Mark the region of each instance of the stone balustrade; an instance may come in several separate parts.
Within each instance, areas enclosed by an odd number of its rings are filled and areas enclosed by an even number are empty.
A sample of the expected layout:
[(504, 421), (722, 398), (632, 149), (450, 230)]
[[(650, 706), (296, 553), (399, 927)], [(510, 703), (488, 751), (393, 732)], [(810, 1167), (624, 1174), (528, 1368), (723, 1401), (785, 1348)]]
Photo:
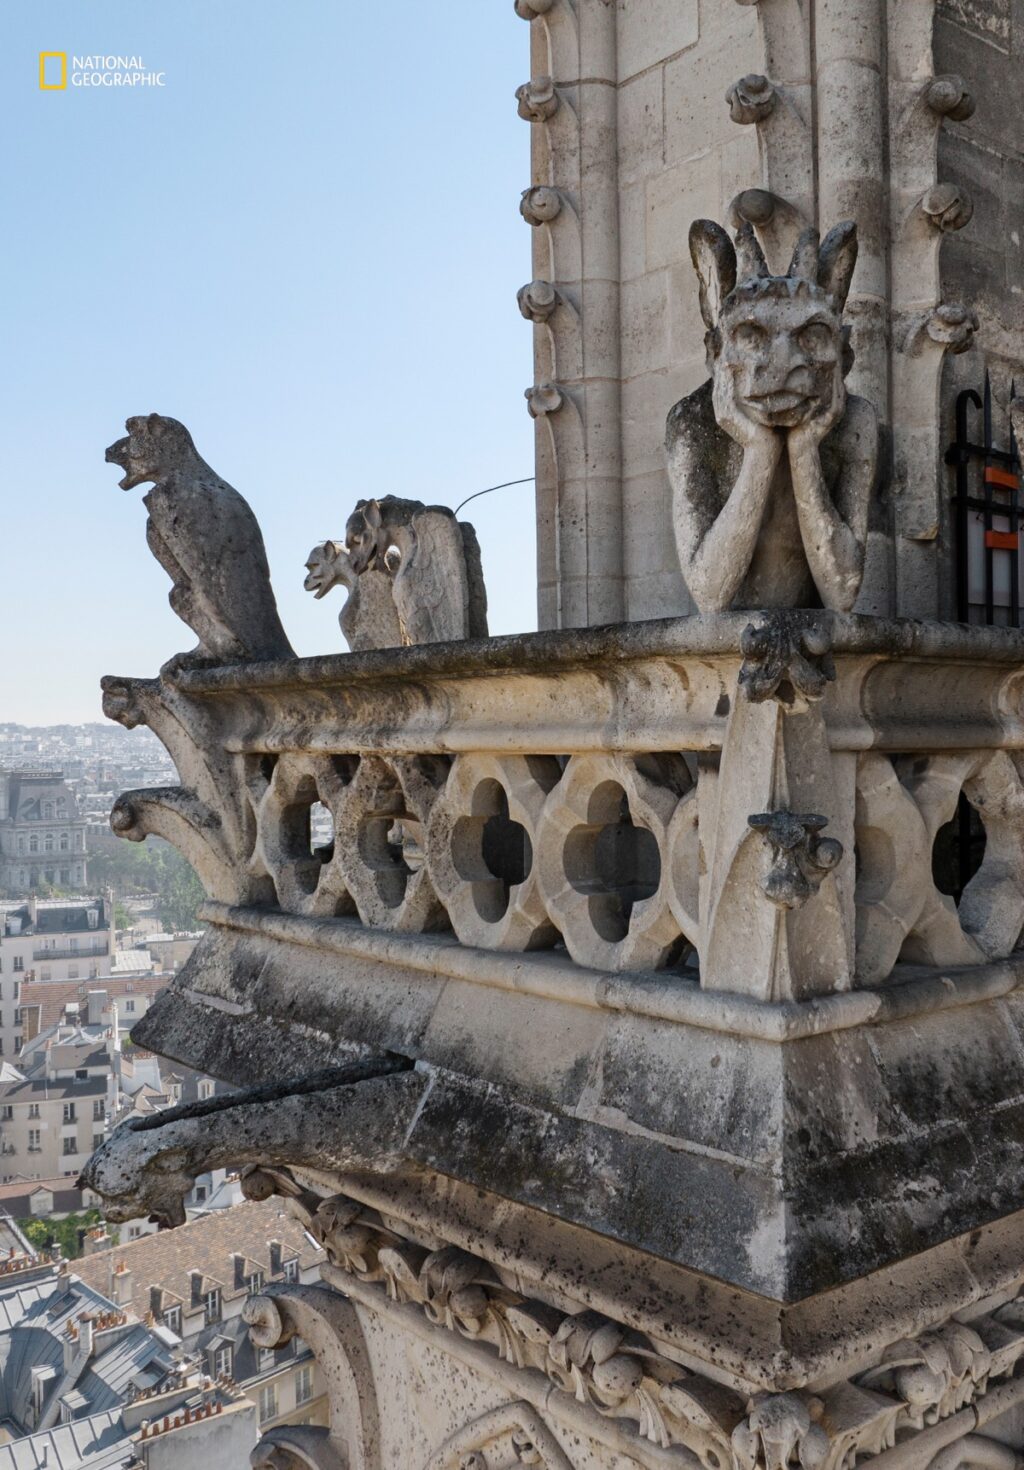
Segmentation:
[[(461, 944), (485, 951), (565, 950), (576, 965), (607, 972), (664, 971), (703, 988), (786, 1001), (881, 984), (902, 966), (973, 967), (1011, 956), (1024, 925), (1024, 797), (1017, 753), (1024, 742), (1016, 642), (1002, 632), (811, 613), (742, 614), (274, 663), (184, 670), (155, 682), (105, 681), (106, 711), (126, 723), (148, 722), (167, 744), (183, 777), (180, 791), (126, 793), (114, 811), (115, 831), (138, 839), (153, 831), (177, 843), (202, 877), (211, 900), (410, 935), (452, 930)], [(974, 815), (975, 849), (958, 905), (950, 839), (963, 796)], [(333, 841), (312, 843), (311, 814), (318, 803), (330, 814)]]

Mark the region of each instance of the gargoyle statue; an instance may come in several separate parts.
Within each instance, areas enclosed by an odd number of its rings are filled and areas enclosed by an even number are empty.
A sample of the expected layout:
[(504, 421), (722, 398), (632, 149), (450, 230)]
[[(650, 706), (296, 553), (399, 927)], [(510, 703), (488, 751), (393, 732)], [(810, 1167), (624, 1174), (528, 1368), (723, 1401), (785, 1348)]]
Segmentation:
[(210, 468), (198, 454), (188, 430), (175, 419), (151, 413), (126, 420), (127, 435), (106, 449), (106, 459), (127, 471), (119, 486), (126, 491), (148, 481), (155, 486), (143, 499), (148, 510), (147, 539), (150, 549), (174, 582), (168, 601), (176, 613), (199, 637), (198, 648), (171, 661), (171, 666), (295, 657), (277, 611), (262, 534), (248, 502)]
[(124, 1121), (91, 1157), (78, 1182), (102, 1197), (105, 1218), (116, 1223), (147, 1216), (165, 1228), (185, 1222), (184, 1200), (199, 1174), (218, 1167), (294, 1165), (328, 1170), (354, 1168), (384, 1170), (396, 1166), (428, 1079), (401, 1058), (377, 1056), (289, 1082), (262, 1086)]
[(404, 640), (393, 593), (391, 572), (372, 566), (357, 575), (346, 547), (329, 539), (313, 548), (306, 563), (307, 571), (304, 588), (320, 599), (337, 585), (347, 588), (348, 595), (339, 615), (339, 626), (352, 652), (399, 646)]
[[(357, 629), (386, 623), (379, 586), (367, 590), (367, 612), (363, 612), (362, 581), (371, 573), (388, 578), (402, 645), (455, 641), (462, 638), (485, 638), (488, 633), (488, 606), (476, 533), (468, 521), (458, 520), (447, 506), (427, 506), (418, 500), (403, 500), (397, 495), (386, 495), (380, 500), (360, 500), (345, 527), (344, 560), (337, 542), (326, 541), (311, 550), (306, 588), (321, 598), (327, 582), (353, 588), (339, 622), (353, 649)], [(358, 591), (360, 596), (351, 631), (344, 624)], [(389, 647), (385, 642), (364, 642), (363, 647)], [(378, 637), (375, 631), (363, 637)]]
[(878, 432), (875, 410), (866, 400), (846, 393), (844, 377), (852, 361), (841, 320), (857, 257), (856, 225), (849, 222), (836, 226), (821, 245), (813, 229), (801, 235), (787, 276), (772, 276), (751, 224), (742, 225), (734, 245), (720, 225), (701, 219), (690, 228), (690, 248), (698, 276), (711, 379), (669, 411), (666, 439), (677, 545), (683, 573), (698, 610), (822, 606), (842, 613), (853, 609), (863, 576), (869, 506), (876, 479)]

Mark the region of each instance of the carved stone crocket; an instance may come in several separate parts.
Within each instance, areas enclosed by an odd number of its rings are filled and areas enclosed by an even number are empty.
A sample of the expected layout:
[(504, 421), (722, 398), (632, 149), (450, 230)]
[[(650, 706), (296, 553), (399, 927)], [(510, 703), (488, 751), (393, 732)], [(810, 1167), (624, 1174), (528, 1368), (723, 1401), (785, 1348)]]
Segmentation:
[(691, 254), (698, 274), (711, 380), (674, 406), (667, 419), (667, 445), (675, 530), (682, 571), (698, 610), (820, 606), (843, 612), (853, 609), (863, 576), (869, 504), (876, 481), (878, 434), (876, 412), (866, 400), (847, 394), (843, 377), (850, 364), (842, 316), (857, 256), (856, 226), (850, 222), (836, 226), (820, 246), (816, 231), (807, 230), (799, 241), (787, 276), (772, 276), (751, 224), (740, 227), (735, 246), (720, 225), (701, 219), (690, 229)]
[(147, 538), (151, 551), (174, 581), (168, 600), (176, 613), (197, 635), (200, 643), (192, 653), (178, 656), (171, 664), (237, 662), (295, 657), (279, 618), (261, 530), (247, 501), (213, 471), (199, 455), (185, 426), (173, 418), (152, 414), (127, 419), (128, 434), (107, 449), (105, 458), (127, 471), (119, 486), (126, 491), (148, 481), (155, 487), (143, 498), (148, 511)]

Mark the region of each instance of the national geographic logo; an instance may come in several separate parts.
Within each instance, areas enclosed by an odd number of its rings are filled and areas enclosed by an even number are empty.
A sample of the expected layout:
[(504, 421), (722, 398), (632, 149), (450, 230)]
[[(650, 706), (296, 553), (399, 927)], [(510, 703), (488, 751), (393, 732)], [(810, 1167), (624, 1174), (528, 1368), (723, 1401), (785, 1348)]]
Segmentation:
[(147, 67), (142, 57), (137, 55), (72, 55), (69, 69), (68, 53), (59, 51), (44, 51), (39, 53), (39, 88), (45, 91), (66, 91), (70, 81), (71, 88), (117, 87), (121, 88), (162, 87), (166, 86), (166, 74)]

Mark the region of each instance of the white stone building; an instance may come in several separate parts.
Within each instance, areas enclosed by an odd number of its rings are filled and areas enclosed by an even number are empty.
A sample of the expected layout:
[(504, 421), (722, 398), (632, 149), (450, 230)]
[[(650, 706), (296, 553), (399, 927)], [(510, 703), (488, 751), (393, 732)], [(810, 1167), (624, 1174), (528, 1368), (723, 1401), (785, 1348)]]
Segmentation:
[(69, 982), (95, 980), (111, 974), (116, 949), (112, 899), (108, 896), (70, 900), (40, 900), (33, 896), (23, 901), (0, 905), (0, 1056), (16, 1056), (24, 1038), (20, 988), (28, 981)]
[(0, 889), (15, 893), (29, 891), (45, 884), (61, 888), (84, 888), (87, 880), (86, 823), (80, 812), (77, 800), (60, 770), (24, 770), (0, 774)]

